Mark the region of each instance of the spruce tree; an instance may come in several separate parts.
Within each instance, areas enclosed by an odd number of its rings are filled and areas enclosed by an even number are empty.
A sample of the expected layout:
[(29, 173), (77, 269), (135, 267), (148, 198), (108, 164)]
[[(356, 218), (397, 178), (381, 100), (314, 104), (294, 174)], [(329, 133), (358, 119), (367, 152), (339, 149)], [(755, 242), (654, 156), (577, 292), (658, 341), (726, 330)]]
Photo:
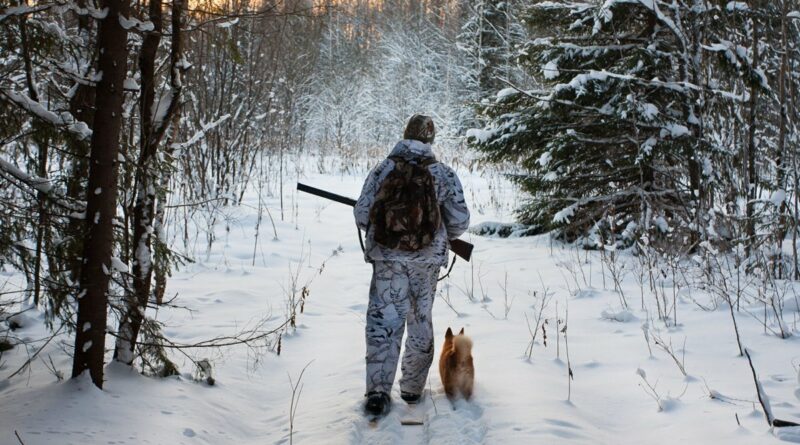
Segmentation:
[(630, 236), (638, 230), (680, 236), (689, 244), (696, 242), (703, 223), (700, 218), (708, 203), (706, 185), (713, 175), (709, 160), (719, 149), (704, 126), (704, 118), (735, 95), (707, 85), (704, 41), (714, 39), (714, 17), (726, 11), (706, 4), (703, 8), (663, 2), (609, 1), (577, 4), (569, 2), (543, 2), (531, 6), (529, 13), (530, 34), (538, 38), (529, 41), (521, 64), (545, 86), (541, 91), (502, 90), (482, 111), (491, 119), (486, 129), (469, 131), (470, 141), (492, 161), (517, 163), (525, 172), (515, 177), (531, 198), (519, 211), (520, 220), (546, 231), (555, 229), (569, 240), (599, 230)]

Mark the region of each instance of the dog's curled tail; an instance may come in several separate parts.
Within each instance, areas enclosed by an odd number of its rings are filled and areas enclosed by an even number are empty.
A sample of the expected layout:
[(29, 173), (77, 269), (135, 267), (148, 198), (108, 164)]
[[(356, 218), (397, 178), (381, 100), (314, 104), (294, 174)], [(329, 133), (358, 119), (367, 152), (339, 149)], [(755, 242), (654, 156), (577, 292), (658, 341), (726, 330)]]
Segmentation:
[(470, 337), (463, 335), (459, 335), (454, 337), (453, 342), (453, 348), (456, 354), (461, 357), (467, 356), (471, 354), (473, 343)]

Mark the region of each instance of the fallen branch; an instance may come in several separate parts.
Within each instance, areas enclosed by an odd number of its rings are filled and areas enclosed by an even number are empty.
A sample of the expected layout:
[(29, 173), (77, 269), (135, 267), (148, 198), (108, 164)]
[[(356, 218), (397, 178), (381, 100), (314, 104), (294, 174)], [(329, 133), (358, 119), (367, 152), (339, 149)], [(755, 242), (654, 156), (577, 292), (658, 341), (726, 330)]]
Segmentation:
[(800, 424), (794, 422), (781, 420), (782, 419), (775, 419), (772, 413), (768, 398), (758, 378), (750, 355), (749, 350), (745, 348), (744, 352), (748, 360), (750, 368), (752, 372), (757, 392), (758, 398), (767, 419), (769, 425), (773, 427), (783, 427), (800, 426)]

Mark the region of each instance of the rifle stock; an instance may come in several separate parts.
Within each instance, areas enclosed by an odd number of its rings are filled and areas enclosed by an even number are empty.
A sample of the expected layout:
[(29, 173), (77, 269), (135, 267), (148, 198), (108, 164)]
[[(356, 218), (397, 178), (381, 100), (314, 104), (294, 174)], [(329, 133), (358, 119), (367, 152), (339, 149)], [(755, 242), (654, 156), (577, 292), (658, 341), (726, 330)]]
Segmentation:
[(471, 258), (472, 251), (474, 247), (474, 245), (468, 242), (464, 241), (460, 239), (453, 239), (449, 241), (450, 247), (449, 245), (450, 250), (460, 257), (469, 262)]
[[(356, 200), (303, 184), (298, 182), (297, 185), (297, 190), (311, 194), (337, 202), (353, 207), (356, 203)], [(451, 251), (455, 254), (467, 261), (470, 261), (472, 252), (474, 246), (470, 243), (457, 238), (449, 241)]]

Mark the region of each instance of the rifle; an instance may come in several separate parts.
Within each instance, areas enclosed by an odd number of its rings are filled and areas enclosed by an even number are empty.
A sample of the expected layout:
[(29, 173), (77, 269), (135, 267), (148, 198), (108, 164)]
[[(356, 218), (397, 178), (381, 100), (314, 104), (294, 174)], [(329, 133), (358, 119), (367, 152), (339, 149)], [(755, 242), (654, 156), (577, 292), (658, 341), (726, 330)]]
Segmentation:
[[(354, 207), (356, 203), (356, 200), (339, 195), (297, 182), (297, 190), (308, 193), (337, 202)], [(449, 241), (450, 246), (450, 250), (460, 257), (467, 261), (470, 261), (472, 251), (474, 246), (470, 243), (459, 239), (454, 239)]]

